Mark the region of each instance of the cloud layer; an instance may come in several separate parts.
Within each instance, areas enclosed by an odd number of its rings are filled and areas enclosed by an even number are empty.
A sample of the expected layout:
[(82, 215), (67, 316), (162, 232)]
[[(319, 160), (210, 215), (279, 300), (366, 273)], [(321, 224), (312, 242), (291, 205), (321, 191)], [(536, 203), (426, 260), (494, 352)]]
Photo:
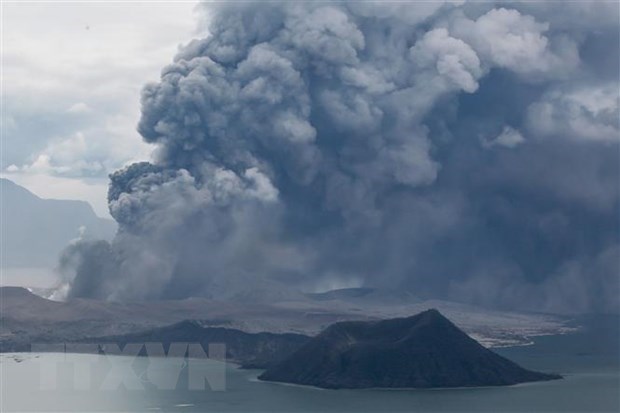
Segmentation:
[[(63, 267), (72, 286), (69, 295), (116, 299), (155, 299), (202, 295), (222, 298), (248, 294), (268, 297), (286, 291), (317, 289), (321, 285), (361, 284), (490, 305), (554, 311), (618, 310), (618, 74), (617, 59), (608, 59), (608, 50), (591, 46), (617, 36), (618, 24), (593, 17), (588, 21), (567, 3), (560, 13), (546, 5), (473, 3), (320, 3), (240, 3), (204, 5), (209, 37), (190, 41), (163, 71), (160, 82), (146, 85), (142, 94), (142, 115), (138, 128), (145, 141), (156, 146), (155, 162), (136, 164), (112, 174), (108, 206), (121, 228), (113, 244), (75, 244), (66, 253)], [(602, 15), (617, 12), (617, 5), (591, 4)], [(573, 27), (565, 20), (580, 19)]]
[[(187, 40), (194, 34), (192, 11), (195, 5), (188, 3), (106, 3), (85, 1), (77, 3), (36, 4), (27, 2), (14, 2), (3, 8), (3, 35), (6, 40), (2, 47), (3, 77), (3, 147), (0, 153), (0, 174), (47, 197), (85, 200), (92, 204), (98, 214), (108, 216), (105, 190), (109, 173), (131, 162), (148, 159), (151, 149), (134, 129), (140, 113), (139, 103), (140, 89), (145, 81), (158, 78), (161, 66), (169, 62), (179, 43)], [(98, 185), (98, 190), (84, 192), (83, 187)], [(56, 190), (59, 184), (64, 190)]]

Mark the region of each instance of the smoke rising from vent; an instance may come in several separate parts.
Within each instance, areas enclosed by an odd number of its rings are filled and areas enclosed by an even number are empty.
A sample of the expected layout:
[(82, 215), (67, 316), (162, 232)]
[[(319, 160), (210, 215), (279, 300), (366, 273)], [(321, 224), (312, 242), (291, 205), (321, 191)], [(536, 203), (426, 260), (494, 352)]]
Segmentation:
[(199, 295), (218, 298), (271, 297), (347, 283), (389, 289), (407, 289), (416, 295), (441, 297), (487, 305), (555, 311), (618, 310), (619, 208), (618, 43), (617, 4), (561, 4), (507, 3), (306, 3), (242, 3), (201, 5), (210, 36), (189, 42), (162, 72), (160, 82), (144, 86), (139, 133), (156, 148), (154, 163), (137, 163), (110, 175), (109, 209), (121, 228), (112, 244), (85, 242), (69, 246), (60, 263), (70, 285), (69, 296), (117, 300), (175, 298)]

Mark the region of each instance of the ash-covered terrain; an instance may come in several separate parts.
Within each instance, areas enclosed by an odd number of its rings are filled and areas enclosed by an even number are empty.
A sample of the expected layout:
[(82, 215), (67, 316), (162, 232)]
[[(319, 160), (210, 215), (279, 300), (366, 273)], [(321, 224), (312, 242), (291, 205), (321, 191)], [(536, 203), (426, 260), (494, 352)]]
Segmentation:
[(193, 319), (193, 325), (205, 328), (222, 328), (247, 333), (290, 333), (313, 336), (335, 322), (358, 320), (376, 320), (409, 316), (430, 308), (437, 308), (468, 334), (487, 347), (521, 344), (528, 344), (532, 336), (565, 333), (574, 329), (565, 318), (549, 315), (491, 311), (471, 306), (435, 300), (420, 300), (408, 294), (395, 294), (379, 291), (353, 289), (333, 291), (325, 294), (300, 294), (275, 302), (255, 301), (221, 301), (203, 298), (192, 298), (177, 300), (114, 303), (88, 299), (74, 299), (64, 302), (48, 300), (20, 287), (2, 287), (0, 291), (0, 308), (2, 316), (0, 335), (0, 350), (4, 352), (13, 351), (29, 351), (31, 343), (54, 343), (139, 333)]

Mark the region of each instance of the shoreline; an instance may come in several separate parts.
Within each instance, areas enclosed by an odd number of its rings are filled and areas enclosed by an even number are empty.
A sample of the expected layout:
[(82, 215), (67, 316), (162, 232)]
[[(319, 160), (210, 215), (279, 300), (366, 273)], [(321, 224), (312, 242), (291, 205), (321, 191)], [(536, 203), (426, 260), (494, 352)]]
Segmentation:
[[(505, 385), (483, 386), (438, 387), (400, 387), (396, 388), (384, 387), (352, 388), (326, 388), (310, 385), (274, 381), (262, 380), (258, 378), (266, 369), (243, 369), (239, 363), (226, 360), (226, 361), (199, 358), (194, 360), (207, 360), (215, 362), (222, 362), (227, 365), (231, 365), (235, 370), (251, 372), (246, 378), (249, 382), (257, 383), (272, 384), (280, 386), (295, 387), (320, 391), (394, 391), (399, 392), (422, 391), (439, 391), (462, 390), (492, 389), (505, 388), (512, 388), (520, 386), (524, 386), (535, 385), (565, 379), (565, 375), (553, 379), (532, 381)], [(9, 358), (18, 363), (31, 359), (39, 358), (43, 354), (57, 355), (78, 354), (89, 356), (131, 357), (134, 356), (113, 355), (90, 353), (60, 353), (56, 352), (42, 353), (18, 352), (13, 352), (9, 353), (0, 353), (0, 365), (2, 358)], [(18, 361), (14, 359), (13, 355), (18, 356), (32, 353), (33, 357), (26, 357)], [(159, 359), (165, 359), (168, 357), (156, 356), (152, 356)]]

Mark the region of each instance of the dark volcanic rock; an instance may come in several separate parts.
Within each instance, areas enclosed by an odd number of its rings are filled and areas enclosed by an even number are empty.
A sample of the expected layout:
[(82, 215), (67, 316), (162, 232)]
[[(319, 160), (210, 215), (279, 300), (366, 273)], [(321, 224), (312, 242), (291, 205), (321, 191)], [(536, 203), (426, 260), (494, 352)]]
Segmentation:
[(524, 382), (560, 379), (558, 375), (529, 371), (487, 349), (471, 338), (436, 310), (429, 310), (411, 317), (369, 322), (343, 322), (334, 324), (284, 360), (262, 374), (259, 379), (264, 380), (309, 385), (325, 388), (406, 388), (460, 387), (510, 385)]

